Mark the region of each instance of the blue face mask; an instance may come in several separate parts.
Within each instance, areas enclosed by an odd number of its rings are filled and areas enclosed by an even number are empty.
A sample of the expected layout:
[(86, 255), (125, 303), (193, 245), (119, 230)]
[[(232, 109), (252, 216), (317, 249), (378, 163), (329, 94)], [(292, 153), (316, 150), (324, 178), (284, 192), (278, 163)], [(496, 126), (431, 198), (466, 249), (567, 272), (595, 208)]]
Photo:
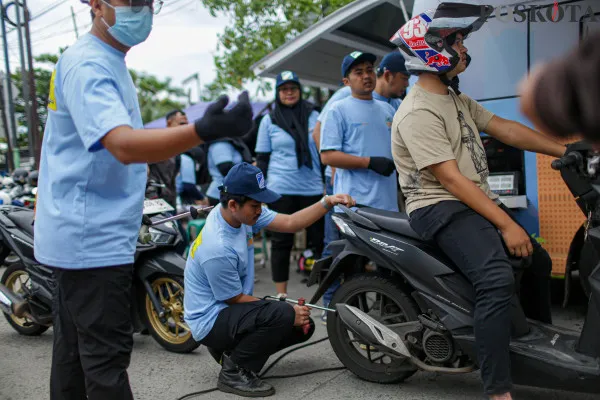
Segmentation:
[(133, 11), (132, 7), (126, 6), (121, 6), (115, 7), (102, 0), (105, 4), (114, 9), (116, 21), (113, 26), (108, 25), (103, 17), (102, 20), (108, 28), (108, 33), (116, 40), (123, 45), (129, 47), (135, 46), (145, 41), (148, 37), (152, 29), (153, 19), (153, 13), (149, 6), (144, 6), (140, 11)]

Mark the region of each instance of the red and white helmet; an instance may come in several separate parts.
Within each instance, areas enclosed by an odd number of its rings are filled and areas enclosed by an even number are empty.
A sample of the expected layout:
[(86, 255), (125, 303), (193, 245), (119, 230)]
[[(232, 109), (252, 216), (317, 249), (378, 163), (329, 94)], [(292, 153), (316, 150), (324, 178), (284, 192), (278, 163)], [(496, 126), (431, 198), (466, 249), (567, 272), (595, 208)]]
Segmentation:
[(405, 66), (410, 73), (421, 72), (429, 72), (442, 75), (454, 69), (460, 60), (458, 53), (452, 48), (453, 40), (449, 41), (448, 38), (460, 32), (465, 36), (481, 28), (494, 9), (492, 6), (445, 2), (440, 4), (435, 10), (428, 10), (414, 17), (401, 27), (390, 40), (394, 44), (399, 47), (406, 61)]

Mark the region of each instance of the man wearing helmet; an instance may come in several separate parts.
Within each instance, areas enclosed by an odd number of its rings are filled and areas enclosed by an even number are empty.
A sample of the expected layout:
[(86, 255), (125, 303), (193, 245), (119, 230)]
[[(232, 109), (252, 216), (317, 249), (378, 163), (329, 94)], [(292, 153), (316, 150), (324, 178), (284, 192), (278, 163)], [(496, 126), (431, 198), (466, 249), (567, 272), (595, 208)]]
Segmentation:
[(494, 9), (490, 6), (478, 6), (467, 4), (441, 3), (436, 10), (423, 13), (408, 21), (391, 39), (403, 53), (408, 71), (420, 77), (404, 100), (394, 118), (392, 129), (392, 150), (412, 228), (426, 240), (433, 240), (461, 270), (475, 287), (476, 299), (474, 315), (478, 357), (485, 393), (494, 399), (511, 399), (510, 391), (512, 387), (509, 356), (511, 299), (515, 291), (513, 272), (506, 249), (512, 256), (521, 257), (532, 255), (532, 265), (522, 279), (527, 289), (523, 306), (527, 317), (551, 323), (549, 279), (552, 263), (548, 255), (513, 218), (487, 184), (489, 172), (485, 152), (479, 135), (482, 131), (506, 144), (522, 149), (558, 157), (563, 155), (565, 147), (519, 123), (498, 117), (458, 90), (458, 75), (467, 69), (470, 59), (463, 41), (467, 35), (479, 29)]

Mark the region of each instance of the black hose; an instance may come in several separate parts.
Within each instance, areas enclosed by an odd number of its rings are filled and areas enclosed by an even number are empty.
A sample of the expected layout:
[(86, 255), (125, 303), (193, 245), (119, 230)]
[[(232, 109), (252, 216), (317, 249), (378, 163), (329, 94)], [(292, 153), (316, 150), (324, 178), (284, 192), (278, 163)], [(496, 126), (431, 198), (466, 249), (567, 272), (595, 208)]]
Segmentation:
[[(272, 362), (259, 376), (260, 378), (267, 379), (282, 379), (286, 378), (299, 377), (322, 372), (345, 370), (347, 367), (334, 367), (312, 370), (300, 373), (285, 375), (281, 375), (265, 376), (267, 372), (271, 370), (278, 362), (291, 353), (296, 351), (322, 342), (328, 340), (328, 336), (324, 338), (298, 346), (285, 352)], [(184, 400), (212, 392), (219, 389), (215, 387), (213, 388), (191, 393), (177, 399), (178, 400)]]

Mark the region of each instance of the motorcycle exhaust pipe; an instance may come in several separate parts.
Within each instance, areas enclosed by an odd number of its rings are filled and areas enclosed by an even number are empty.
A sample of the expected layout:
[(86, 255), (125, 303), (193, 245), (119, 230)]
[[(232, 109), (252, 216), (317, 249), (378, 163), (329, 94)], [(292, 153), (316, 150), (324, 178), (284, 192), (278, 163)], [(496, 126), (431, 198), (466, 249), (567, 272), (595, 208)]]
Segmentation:
[(27, 304), (26, 300), (6, 287), (0, 283), (0, 308), (3, 312), (7, 314), (11, 314), (19, 318), (23, 317), (27, 311)]
[(384, 347), (393, 354), (407, 359), (416, 367), (424, 371), (431, 372), (438, 372), (450, 374), (461, 374), (471, 372), (475, 370), (474, 365), (456, 368), (440, 367), (429, 365), (412, 355), (399, 335), (383, 324), (357, 308), (343, 303), (336, 304), (337, 313), (341, 319), (343, 324), (351, 330), (361, 338), (365, 340), (370, 344)]

